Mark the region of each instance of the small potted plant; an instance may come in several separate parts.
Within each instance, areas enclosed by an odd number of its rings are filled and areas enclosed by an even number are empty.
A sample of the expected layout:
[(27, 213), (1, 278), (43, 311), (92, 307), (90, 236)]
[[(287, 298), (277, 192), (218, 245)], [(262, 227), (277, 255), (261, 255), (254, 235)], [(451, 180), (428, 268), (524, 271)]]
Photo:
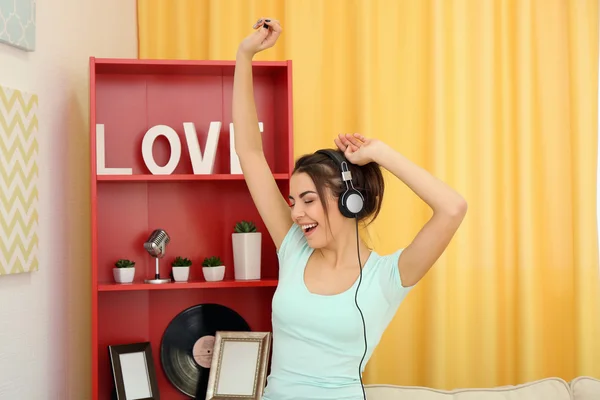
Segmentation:
[(179, 282), (185, 282), (189, 280), (190, 266), (192, 265), (192, 261), (190, 259), (179, 256), (177, 256), (172, 263), (172, 269), (173, 277), (174, 281)]
[(261, 278), (261, 247), (262, 237), (261, 233), (257, 231), (256, 225), (251, 221), (242, 220), (235, 225), (232, 235), (232, 241), (234, 264), (234, 274), (236, 280), (252, 280)]
[(223, 280), (225, 271), (225, 267), (223, 263), (219, 257), (215, 256), (210, 256), (212, 257), (207, 257), (203, 260), (202, 265), (203, 274), (206, 281), (218, 281)]
[(117, 283), (132, 283), (134, 279), (135, 273), (135, 262), (127, 259), (120, 259), (115, 262), (113, 270), (113, 277)]

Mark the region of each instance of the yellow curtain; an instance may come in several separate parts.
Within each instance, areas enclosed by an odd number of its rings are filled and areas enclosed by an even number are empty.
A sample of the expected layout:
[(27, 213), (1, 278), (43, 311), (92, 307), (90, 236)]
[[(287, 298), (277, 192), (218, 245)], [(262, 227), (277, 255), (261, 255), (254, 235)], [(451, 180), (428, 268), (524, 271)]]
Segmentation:
[[(359, 132), (382, 139), (463, 193), (470, 204), (467, 218), (446, 253), (402, 305), (366, 369), (366, 383), (387, 383), (445, 388), (512, 384), (555, 375), (568, 380), (582, 373), (600, 377), (600, 337), (599, 276), (596, 213), (598, 0), (469, 0), (458, 1), (336, 0), (138, 0), (139, 58), (198, 59), (234, 59), (238, 43), (261, 15), (279, 19), (285, 31), (276, 47), (258, 55), (257, 60), (294, 60), (295, 155), (333, 145), (332, 138), (340, 132)], [(402, 184), (387, 175), (388, 190), (381, 216), (368, 233), (376, 249), (385, 253), (407, 244), (429, 216), (427, 207)]]

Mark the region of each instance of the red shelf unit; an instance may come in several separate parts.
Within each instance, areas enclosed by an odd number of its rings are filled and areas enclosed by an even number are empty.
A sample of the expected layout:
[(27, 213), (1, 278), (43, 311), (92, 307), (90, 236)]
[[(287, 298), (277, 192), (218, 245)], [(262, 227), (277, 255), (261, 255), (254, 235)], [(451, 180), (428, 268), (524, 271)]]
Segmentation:
[[(204, 303), (218, 303), (233, 309), (241, 315), (255, 331), (271, 331), (271, 300), (276, 287), (278, 266), (275, 248), (253, 203), (242, 175), (230, 172), (230, 133), (233, 75), (235, 65), (233, 61), (205, 61), (106, 59), (90, 57), (90, 109), (92, 248), (92, 399), (110, 399), (113, 383), (107, 346), (144, 341), (151, 342), (161, 399), (180, 399), (186, 397), (167, 379), (160, 362), (160, 342), (167, 325), (178, 313), (191, 306)], [(263, 125), (263, 144), (265, 155), (282, 194), (287, 196), (293, 163), (292, 70), (290, 61), (280, 62), (254, 62), (254, 89), (258, 116)], [(235, 280), (231, 236), (235, 223), (241, 219), (254, 221), (262, 235), (262, 275), (260, 280)], [(176, 131), (181, 143), (181, 159), (171, 175), (153, 175), (145, 164), (142, 153), (142, 140), (148, 129), (156, 125), (167, 125)], [(145, 284), (143, 280), (154, 276), (155, 260), (143, 249), (143, 243), (155, 228), (165, 229), (171, 238), (164, 258), (160, 260), (161, 277), (170, 277), (170, 263), (177, 255), (191, 258), (193, 262), (189, 282), (157, 285)], [(221, 121), (221, 128), (212, 175), (194, 175), (183, 128), (183, 122), (194, 122), (200, 147), (203, 153), (211, 121)], [(200, 264), (205, 256), (220, 256), (226, 266), (225, 280), (218, 282), (205, 282)], [(136, 273), (132, 284), (115, 284), (112, 274), (113, 263), (120, 258), (136, 260)], [(97, 161), (102, 155), (97, 153), (97, 123), (104, 126), (104, 166), (110, 168), (131, 168), (132, 175), (98, 174)], [(158, 136), (152, 148), (154, 160), (161, 166), (168, 162), (171, 148), (164, 136)]]

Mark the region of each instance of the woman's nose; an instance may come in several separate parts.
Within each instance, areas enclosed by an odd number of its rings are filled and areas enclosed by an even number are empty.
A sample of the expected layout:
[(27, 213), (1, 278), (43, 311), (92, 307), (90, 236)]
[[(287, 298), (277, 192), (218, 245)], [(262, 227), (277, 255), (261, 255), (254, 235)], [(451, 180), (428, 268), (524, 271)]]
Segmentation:
[(296, 204), (292, 209), (292, 218), (296, 220), (297, 220), (305, 215), (304, 211), (299, 207)]

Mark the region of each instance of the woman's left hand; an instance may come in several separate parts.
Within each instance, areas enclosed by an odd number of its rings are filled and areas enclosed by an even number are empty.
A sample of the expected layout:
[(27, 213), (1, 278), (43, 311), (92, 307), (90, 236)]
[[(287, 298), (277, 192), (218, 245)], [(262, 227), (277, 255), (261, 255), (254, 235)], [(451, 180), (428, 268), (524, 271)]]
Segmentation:
[(376, 139), (367, 138), (361, 134), (355, 133), (353, 135), (349, 134), (340, 134), (334, 140), (335, 143), (340, 150), (343, 151), (347, 159), (352, 163), (361, 166), (374, 161), (374, 157), (379, 141)]

